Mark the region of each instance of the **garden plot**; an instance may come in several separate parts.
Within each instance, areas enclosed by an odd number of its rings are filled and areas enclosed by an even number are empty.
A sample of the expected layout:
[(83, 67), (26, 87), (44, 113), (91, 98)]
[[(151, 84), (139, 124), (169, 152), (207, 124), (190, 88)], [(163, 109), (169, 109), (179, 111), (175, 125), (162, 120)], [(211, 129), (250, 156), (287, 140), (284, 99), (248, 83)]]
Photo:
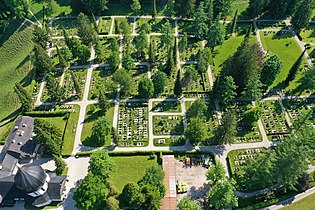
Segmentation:
[[(47, 83), (46, 81), (44, 87), (43, 92), (41, 97), (41, 101), (44, 102), (49, 102), (52, 100), (49, 97), (47, 87)], [(61, 71), (54, 71), (49, 73), (55, 78), (56, 82), (58, 82), (59, 83), (63, 72)], [(38, 84), (38, 89), (37, 87), (38, 91), (40, 87), (40, 84)]]
[(162, 33), (162, 28), (164, 24), (165, 24), (167, 20), (169, 21), (172, 27), (173, 31), (174, 34), (175, 32), (175, 24), (174, 20), (170, 19), (162, 18), (156, 18), (155, 20), (150, 18), (141, 18), (136, 20), (136, 33), (139, 33), (139, 30), (142, 24), (147, 23), (151, 26), (151, 33)]
[(236, 106), (237, 106), (236, 110), (237, 118), (237, 136), (235, 139), (235, 143), (246, 143), (262, 141), (261, 135), (256, 122), (254, 126), (250, 125), (244, 121), (243, 117), (245, 112), (251, 109), (252, 107), (252, 105), (247, 102), (245, 102), (239, 101), (241, 102), (236, 102)]
[(186, 141), (184, 137), (174, 137), (170, 138), (155, 138), (154, 141), (154, 146), (181, 146), (185, 145)]
[(99, 34), (106, 35), (110, 33), (111, 24), (112, 22), (112, 18), (110, 17), (101, 17), (99, 20), (98, 30)]
[(148, 146), (148, 109), (147, 104), (137, 103), (123, 103), (119, 105), (118, 126), (118, 131), (119, 141), (118, 146)]
[[(198, 53), (201, 49), (202, 51), (202, 41), (199, 41), (197, 38), (189, 37), (186, 49), (182, 52), (180, 52), (180, 60), (183, 61), (197, 61), (198, 59)], [(180, 37), (179, 40), (179, 44), (182, 38), (183, 40), (183, 37)]]
[[(192, 80), (186, 87), (183, 87), (183, 91), (185, 95), (186, 94), (190, 97), (202, 97), (207, 96), (210, 90), (210, 84), (207, 73), (206, 72), (201, 74), (198, 73), (196, 80)], [(188, 67), (187, 65), (183, 65), (181, 69), (182, 69), (182, 73), (181, 75), (183, 79), (186, 71)], [(190, 95), (192, 94), (198, 94), (196, 95)], [(197, 68), (196, 66), (193, 67)]]
[(77, 34), (77, 30), (78, 24), (77, 19), (73, 17), (74, 18), (63, 18), (54, 20), (52, 26), (52, 32), (54, 36), (63, 36), (62, 31), (63, 28), (67, 31), (70, 36), (78, 35)]
[(277, 101), (262, 101), (261, 100), (260, 105), (262, 109), (262, 121), (269, 140), (277, 141), (280, 140), (284, 140), (288, 137), (289, 133), (289, 129), (286, 122), (285, 117), (280, 105)]
[(266, 152), (266, 148), (250, 148), (252, 149), (247, 149), (233, 150), (230, 152), (228, 154), (229, 167), (233, 178), (235, 179), (238, 184), (240, 188), (239, 190), (245, 191), (249, 189), (245, 186), (242, 180), (242, 178), (244, 174), (243, 168), (248, 160), (257, 158), (261, 153)]
[(113, 81), (112, 82), (112, 77), (113, 71), (111, 71), (110, 67), (99, 67), (95, 69), (94, 68), (91, 80), (91, 84), (89, 90), (89, 99), (98, 99), (100, 91), (105, 91), (106, 94), (109, 99), (111, 99), (115, 98), (116, 94), (116, 91), (117, 87)]
[(282, 101), (287, 111), (292, 123), (298, 120), (300, 118), (298, 117), (306, 116), (310, 111), (312, 112), (308, 122), (308, 124), (314, 127), (315, 129), (315, 99), (310, 98), (306, 99), (308, 98), (304, 99), (301, 99), (285, 100)]
[(156, 102), (153, 102), (153, 106), (152, 111), (155, 112), (181, 112), (181, 105), (179, 101), (160, 101)]
[(63, 87), (65, 88), (66, 92), (66, 96), (67, 100), (73, 101), (74, 100), (80, 100), (82, 99), (84, 90), (87, 73), (87, 69), (77, 69), (75, 70), (67, 70), (65, 73), (65, 77), (63, 83)]
[(154, 135), (182, 135), (184, 131), (183, 120), (181, 115), (178, 115), (174, 116), (153, 116), (153, 131)]

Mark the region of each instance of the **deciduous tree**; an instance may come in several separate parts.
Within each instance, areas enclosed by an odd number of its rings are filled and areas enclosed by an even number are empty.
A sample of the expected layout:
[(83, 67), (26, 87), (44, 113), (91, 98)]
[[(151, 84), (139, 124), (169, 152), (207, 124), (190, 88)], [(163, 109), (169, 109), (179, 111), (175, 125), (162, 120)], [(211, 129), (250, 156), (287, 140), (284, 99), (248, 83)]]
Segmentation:
[(93, 124), (91, 137), (93, 138), (93, 143), (97, 146), (101, 147), (102, 146), (107, 142), (111, 142), (111, 136), (112, 126), (109, 120), (105, 117), (99, 117)]
[(215, 139), (219, 145), (232, 144), (237, 133), (236, 127), (237, 125), (237, 119), (234, 110), (229, 110), (223, 115), (222, 120), (222, 124), (218, 128), (215, 135)]
[(163, 72), (162, 71), (158, 71), (158, 72), (154, 74), (154, 76), (152, 80), (154, 87), (154, 94), (157, 95), (158, 95), (164, 92), (165, 87), (168, 81), (167, 75)]
[(142, 78), (144, 79), (140, 80), (138, 88), (138, 93), (140, 98), (143, 98), (148, 99), (152, 97), (154, 92), (154, 87), (153, 83), (150, 79), (146, 78)]
[(188, 125), (187, 123), (187, 128), (185, 132), (185, 135), (188, 140), (189, 138), (190, 143), (196, 146), (197, 145), (207, 137), (207, 128), (204, 117), (193, 117), (195, 118), (190, 118)]
[(108, 179), (110, 176), (110, 174), (116, 170), (116, 166), (112, 159), (109, 157), (108, 152), (108, 151), (101, 149), (99, 150), (97, 150), (91, 154), (90, 158), (89, 163), (88, 171), (93, 174), (93, 175), (98, 177), (102, 180), (104, 181)]

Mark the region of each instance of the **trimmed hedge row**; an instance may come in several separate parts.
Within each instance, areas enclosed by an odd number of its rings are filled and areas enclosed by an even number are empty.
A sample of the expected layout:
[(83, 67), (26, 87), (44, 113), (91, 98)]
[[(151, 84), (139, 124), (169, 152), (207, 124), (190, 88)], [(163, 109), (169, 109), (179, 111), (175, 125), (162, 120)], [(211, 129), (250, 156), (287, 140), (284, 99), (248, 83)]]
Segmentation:
[(59, 117), (64, 116), (69, 113), (70, 113), (70, 111), (66, 111), (65, 110), (61, 111), (56, 111), (52, 112), (46, 111), (35, 111), (25, 112), (24, 115), (34, 117)]

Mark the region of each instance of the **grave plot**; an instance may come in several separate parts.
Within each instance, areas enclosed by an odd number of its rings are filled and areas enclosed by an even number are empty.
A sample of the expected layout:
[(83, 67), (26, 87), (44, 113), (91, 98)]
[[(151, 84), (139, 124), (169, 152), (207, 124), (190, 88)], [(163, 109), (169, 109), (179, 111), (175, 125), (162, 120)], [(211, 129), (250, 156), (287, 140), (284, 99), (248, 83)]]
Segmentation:
[(207, 72), (201, 74), (197, 72), (197, 66), (195, 65), (183, 65), (181, 69), (182, 72), (181, 77), (182, 75), (182, 79), (183, 93), (188, 97), (207, 97), (210, 90), (210, 84)]
[(153, 106), (152, 111), (155, 112), (181, 112), (181, 105), (179, 101), (161, 101), (157, 102), (153, 102)]
[(283, 100), (282, 102), (286, 109), (291, 121), (291, 123), (293, 123), (299, 119), (299, 117), (305, 116), (308, 115), (309, 112), (312, 112), (308, 121), (307, 124), (315, 128), (315, 99), (309, 98), (305, 98), (307, 99), (301, 99)]
[(271, 22), (261, 21), (263, 22), (258, 22), (256, 23), (258, 28), (261, 29), (288, 29), (288, 28), (285, 23), (284, 21), (278, 22)]
[(155, 116), (157, 115), (153, 116), (153, 131), (154, 135), (182, 135), (184, 131), (182, 115), (170, 116)]
[(258, 127), (257, 122), (253, 126), (249, 124), (245, 121), (243, 117), (245, 112), (250, 110), (254, 107), (249, 103), (240, 101), (236, 103), (237, 109), (236, 107), (237, 120), (237, 136), (235, 139), (235, 143), (247, 143), (263, 141)]
[(133, 86), (133, 92), (129, 95), (132, 99), (133, 98), (138, 96), (138, 87), (139, 81), (143, 78), (148, 77), (147, 70), (148, 72), (148, 68), (147, 66), (139, 65), (133, 69), (129, 71), (131, 73), (133, 80), (134, 85)]
[(153, 48), (155, 56), (155, 61), (158, 62), (166, 62), (168, 53), (167, 49), (165, 49), (165, 48), (161, 46), (160, 36), (151, 36), (150, 42), (153, 44)]
[(162, 33), (162, 28), (165, 23), (166, 23), (167, 19), (170, 23), (171, 24), (173, 33), (175, 33), (175, 21), (171, 19), (161, 18), (156, 18), (155, 20), (150, 18), (141, 18), (136, 20), (136, 33), (139, 33), (139, 30), (142, 24), (147, 23), (150, 25), (151, 29), (151, 33)]
[(315, 42), (315, 24), (309, 24), (309, 25), (306, 29), (302, 29), (301, 33), (300, 31), (300, 36), (302, 37), (302, 41), (304, 42), (313, 43)]
[[(168, 97), (170, 98), (174, 96), (174, 87), (176, 75), (176, 72), (174, 72), (170, 77), (168, 76), (167, 84), (166, 84), (164, 88), (164, 92), (161, 95), (161, 97), (165, 97), (168, 98)], [(159, 65), (161, 66), (154, 66), (152, 70), (150, 71), (152, 71), (152, 75), (151, 79), (155, 78), (154, 77), (154, 74), (158, 72), (159, 71), (163, 71), (163, 65)]]
[(117, 130), (118, 130), (119, 141), (118, 145), (123, 147), (128, 146), (148, 146), (148, 109), (147, 104), (141, 103), (121, 103), (119, 107), (118, 124)]
[(99, 34), (106, 35), (110, 33), (111, 24), (112, 22), (112, 18), (110, 17), (102, 17), (99, 19), (98, 30)]
[[(105, 57), (105, 63), (108, 63), (108, 59), (111, 53), (110, 47), (110, 43), (112, 39), (114, 39), (118, 42), (116, 43), (119, 43), (119, 39), (117, 38), (116, 38), (100, 37), (100, 41), (103, 46)], [(96, 58), (96, 62), (100, 62), (97, 57)]]
[(63, 84), (64, 89), (65, 87), (66, 92), (66, 96), (67, 100), (73, 101), (74, 100), (80, 100), (82, 99), (85, 85), (87, 70), (88, 69), (77, 69), (75, 70), (68, 70), (65, 72), (65, 76)]
[(232, 176), (236, 181), (237, 182), (240, 189), (239, 190), (245, 191), (250, 190), (244, 185), (243, 181), (243, 177), (244, 173), (243, 168), (248, 160), (252, 159), (256, 159), (260, 154), (265, 152), (268, 151), (264, 148), (250, 148), (252, 149), (247, 149), (233, 150), (227, 154), (228, 158), (229, 166)]
[[(47, 83), (46, 81), (44, 87), (43, 92), (41, 97), (41, 101), (44, 102), (51, 102), (51, 98), (50, 100), (47, 87)], [(63, 72), (61, 71), (52, 71), (54, 72), (50, 72), (50, 75), (54, 77), (56, 81), (59, 84), (61, 77)], [(38, 84), (38, 91), (40, 87), (40, 84)]]
[(52, 26), (52, 30), (53, 36), (63, 36), (62, 31), (63, 27), (68, 32), (69, 36), (72, 36), (77, 35), (77, 30), (78, 24), (77, 19), (73, 17), (74, 18), (63, 18), (54, 20)]
[(113, 71), (111, 71), (110, 67), (99, 67), (95, 69), (94, 68), (91, 80), (91, 84), (89, 90), (89, 100), (93, 100), (98, 99), (100, 91), (105, 91), (106, 94), (109, 99), (114, 99), (116, 95), (116, 91), (117, 87), (113, 81), (112, 82), (112, 77)]
[(186, 33), (188, 35), (194, 35), (193, 26), (192, 28), (193, 24), (193, 21), (189, 20), (178, 20), (177, 24), (178, 26), (178, 32), (179, 34), (183, 34)]
[[(198, 59), (198, 53), (201, 49), (202, 51), (202, 41), (200, 41), (196, 38), (192, 37), (188, 37), (188, 41), (186, 49), (185, 49), (182, 51), (180, 51), (180, 60), (183, 61), (197, 61)], [(180, 37), (179, 40), (179, 44), (183, 38), (184, 37)]]
[(114, 18), (114, 21), (113, 32), (111, 33), (116, 34), (122, 34), (122, 32), (120, 30), (120, 25), (123, 21), (127, 20), (127, 21), (129, 25), (130, 31), (130, 35), (133, 31), (134, 18), (125, 18), (121, 17), (123, 18)]
[(286, 122), (284, 114), (278, 101), (260, 101), (260, 106), (262, 110), (262, 120), (268, 139), (274, 141), (284, 140), (288, 137), (289, 133), (289, 129)]
[(185, 145), (186, 141), (184, 137), (174, 137), (170, 138), (155, 138), (154, 141), (154, 146), (181, 146)]

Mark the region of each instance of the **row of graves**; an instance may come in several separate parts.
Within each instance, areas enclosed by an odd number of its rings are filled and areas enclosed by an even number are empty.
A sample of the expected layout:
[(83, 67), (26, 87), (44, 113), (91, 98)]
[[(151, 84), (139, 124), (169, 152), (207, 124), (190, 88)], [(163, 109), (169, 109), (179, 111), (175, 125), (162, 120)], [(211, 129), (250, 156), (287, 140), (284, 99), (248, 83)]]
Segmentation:
[(285, 117), (281, 107), (278, 101), (260, 101), (260, 106), (262, 110), (262, 121), (269, 140), (276, 141), (281, 141), (286, 140), (289, 136), (289, 128), (285, 119)]
[(138, 103), (132, 102), (134, 103), (121, 103), (119, 107), (118, 124), (118, 131), (119, 141), (118, 145), (123, 147), (134, 146), (146, 146), (148, 143), (148, 109), (147, 104)]
[(63, 31), (62, 33), (63, 28), (66, 30), (69, 35), (69, 36), (73, 36), (77, 35), (77, 33), (78, 23), (77, 18), (73, 17), (69, 17), (65, 18), (55, 19), (52, 24), (52, 32), (53, 36), (63, 36)]
[(253, 106), (252, 104), (246, 101), (236, 101), (236, 106), (237, 126), (237, 137), (234, 139), (235, 143), (249, 143), (262, 141), (262, 139), (257, 123), (257, 121), (254, 126), (250, 125), (246, 122), (245, 123), (244, 116), (245, 112), (250, 110), (254, 107)]
[(310, 114), (308, 120), (308, 125), (311, 125), (314, 129), (315, 127), (315, 99), (311, 98), (305, 98), (301, 99), (297, 99), (287, 100), (283, 100), (283, 104), (287, 111), (289, 116), (292, 123), (296, 121), (301, 117), (306, 116), (309, 114)]
[[(198, 53), (201, 49), (202, 51), (202, 41), (198, 40), (198, 39), (193, 37), (189, 37), (188, 40), (188, 42), (185, 50), (181, 51), (180, 52), (180, 60), (183, 61), (197, 61), (198, 59)], [(179, 42), (180, 43), (183, 38), (184, 37), (180, 37)]]
[(178, 137), (177, 136), (175, 137), (172, 136), (171, 138), (154, 138), (154, 146), (181, 146), (185, 145), (186, 141), (185, 137), (184, 136)]
[(190, 67), (186, 66), (188, 65), (184, 65), (181, 67), (182, 71), (182, 79), (184, 78), (186, 71), (187, 68), (194, 68), (196, 72), (198, 75), (196, 79), (197, 80), (192, 80), (192, 82), (186, 85), (186, 88), (183, 83), (183, 92), (184, 94), (189, 96), (192, 94), (197, 95), (195, 96), (199, 98), (207, 96), (210, 90), (210, 84), (208, 76), (206, 72), (199, 74), (201, 73), (197, 73), (197, 66), (195, 65), (190, 65)]
[(153, 36), (155, 35), (151, 36), (151, 41), (153, 49), (154, 52), (153, 52), (155, 56), (153, 60), (155, 60), (157, 62), (166, 62), (167, 60), (168, 52), (166, 48), (162, 46), (161, 45), (160, 37), (158, 36)]
[(175, 101), (163, 101), (153, 102), (153, 106), (152, 111), (155, 112), (181, 112), (181, 105), (179, 101), (177, 100)]
[(154, 117), (153, 115), (153, 122), (154, 128), (153, 126), (154, 135), (182, 135), (184, 131), (183, 120), (183, 119), (181, 115), (163, 116), (159, 116), (155, 115)]
[(112, 18), (110, 17), (100, 17), (98, 26), (98, 30), (99, 34), (104, 35), (106, 35), (110, 33), (111, 24), (112, 22)]
[(66, 96), (67, 100), (73, 101), (74, 100), (81, 100), (83, 96), (87, 74), (87, 70), (85, 69), (76, 69), (74, 70), (67, 70), (65, 73), (65, 75), (63, 83), (63, 87), (65, 88), (66, 92)]
[(89, 99), (97, 99), (99, 96), (100, 91), (105, 91), (106, 95), (107, 93), (108, 98), (114, 98), (116, 95), (116, 91), (117, 87), (113, 81), (112, 78), (113, 71), (109, 68), (111, 67), (97, 67), (97, 68), (93, 70), (90, 87), (89, 90)]

